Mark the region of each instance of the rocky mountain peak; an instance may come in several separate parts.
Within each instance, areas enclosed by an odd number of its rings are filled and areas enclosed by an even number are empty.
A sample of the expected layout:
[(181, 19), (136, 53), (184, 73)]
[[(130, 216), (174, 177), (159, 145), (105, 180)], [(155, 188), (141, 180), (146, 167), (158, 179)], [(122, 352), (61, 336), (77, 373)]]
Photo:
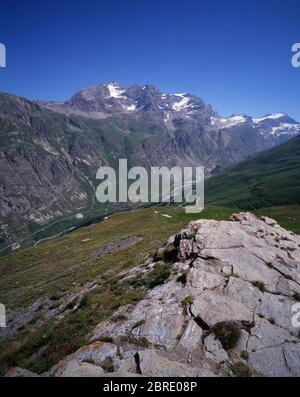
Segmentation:
[(206, 112), (210, 114), (213, 110), (208, 106), (206, 107), (203, 101), (199, 98), (189, 93), (175, 94), (162, 93), (159, 89), (152, 85), (148, 84), (143, 86), (135, 85), (125, 88), (115, 81), (111, 81), (107, 83), (101, 83), (95, 86), (81, 90), (73, 95), (71, 98), (62, 104), (53, 103), (49, 102), (44, 105), (50, 109), (60, 112), (69, 114), (70, 113), (83, 115), (95, 118), (104, 118), (112, 115), (137, 112), (137, 114), (150, 111), (160, 118), (162, 123), (178, 116), (185, 118), (194, 117), (203, 118), (203, 113)]

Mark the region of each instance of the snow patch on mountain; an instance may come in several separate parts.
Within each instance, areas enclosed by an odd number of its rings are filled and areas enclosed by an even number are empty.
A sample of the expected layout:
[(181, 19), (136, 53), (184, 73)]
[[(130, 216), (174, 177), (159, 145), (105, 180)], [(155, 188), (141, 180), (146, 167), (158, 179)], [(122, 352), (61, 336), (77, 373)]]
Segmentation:
[(266, 120), (274, 120), (287, 116), (285, 113), (278, 113), (276, 114), (270, 114), (260, 118), (253, 118), (253, 120), (254, 124), (258, 124)]
[(124, 95), (125, 90), (121, 89), (120, 86), (115, 83), (109, 83), (107, 86), (108, 89), (110, 94), (110, 97), (115, 98), (119, 98), (117, 99), (123, 98), (123, 93)]
[(247, 120), (248, 122), (248, 117), (244, 115), (234, 115), (227, 118), (218, 118), (212, 117), (211, 120), (211, 125), (216, 126), (218, 126), (222, 128), (228, 128), (238, 124), (245, 123)]
[(182, 98), (172, 106), (173, 110), (178, 111), (182, 110), (188, 107), (189, 101), (190, 103), (190, 98), (187, 97), (182, 94), (175, 94), (175, 96)]
[(295, 135), (299, 133), (300, 133), (300, 124), (294, 124), (284, 123), (280, 123), (280, 125), (272, 128), (271, 133), (273, 135), (279, 136), (280, 135)]

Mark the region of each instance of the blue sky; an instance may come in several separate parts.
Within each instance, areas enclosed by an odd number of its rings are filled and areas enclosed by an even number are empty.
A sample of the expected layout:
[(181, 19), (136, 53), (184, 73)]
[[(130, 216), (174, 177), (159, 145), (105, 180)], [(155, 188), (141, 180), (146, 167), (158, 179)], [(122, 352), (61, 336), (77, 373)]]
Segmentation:
[(167, 92), (190, 92), (198, 95), (222, 114), (245, 113), (255, 116), (284, 111), (300, 121), (300, 70), (291, 66), (291, 48), (293, 43), (300, 42), (300, 4), (297, 0), (252, 1), (214, 0), (210, 1), (190, 0), (58, 0), (28, 1), (10, 0), (0, 5), (0, 41), (7, 46), (7, 69), (0, 69), (0, 91), (10, 92), (30, 98), (64, 100), (80, 89), (105, 81), (116, 80), (122, 85), (150, 83)]

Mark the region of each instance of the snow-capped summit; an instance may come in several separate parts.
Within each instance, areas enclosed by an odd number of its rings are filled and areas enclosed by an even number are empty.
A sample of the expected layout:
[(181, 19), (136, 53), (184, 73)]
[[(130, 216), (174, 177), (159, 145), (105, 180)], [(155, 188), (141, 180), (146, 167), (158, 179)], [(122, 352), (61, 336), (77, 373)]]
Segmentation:
[(286, 135), (291, 136), (291, 137), (300, 133), (300, 124), (285, 113), (278, 113), (274, 114), (268, 114), (262, 117), (257, 118), (253, 118), (244, 114), (239, 114), (230, 116), (226, 118), (214, 117), (211, 118), (211, 125), (215, 128), (219, 128), (223, 129), (227, 128), (236, 127), (243, 124), (247, 124), (258, 131), (262, 135), (266, 137), (270, 136), (279, 137)]
[(162, 92), (154, 86), (147, 84), (142, 86), (134, 85), (126, 88), (114, 81), (110, 81), (79, 91), (63, 104), (55, 104), (49, 103), (44, 106), (56, 111), (69, 114), (76, 114), (96, 118), (106, 118), (113, 115), (128, 114), (134, 117), (150, 120), (149, 118), (171, 130), (175, 130), (180, 125), (184, 125), (189, 129), (189, 123), (199, 126), (199, 131), (204, 127), (211, 131), (218, 131), (229, 129), (237, 131), (243, 129), (243, 133), (247, 133), (247, 129), (254, 131), (267, 140), (281, 141), (300, 133), (300, 124), (285, 113), (281, 112), (273, 114), (267, 114), (261, 117), (252, 117), (245, 114), (233, 114), (228, 117), (220, 117), (211, 107), (206, 105), (201, 99), (187, 92), (170, 94)]
[(285, 113), (277, 113), (275, 114), (269, 114), (259, 118), (254, 118), (253, 121), (255, 128), (259, 129), (262, 135), (272, 135), (276, 137), (281, 137), (285, 135), (292, 136), (296, 135), (300, 133), (300, 124)]

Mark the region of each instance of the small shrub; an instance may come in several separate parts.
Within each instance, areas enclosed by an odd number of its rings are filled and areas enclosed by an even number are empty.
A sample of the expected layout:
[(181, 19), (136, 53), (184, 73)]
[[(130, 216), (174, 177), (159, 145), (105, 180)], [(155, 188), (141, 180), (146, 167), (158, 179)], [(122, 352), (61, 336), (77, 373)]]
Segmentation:
[(154, 269), (147, 275), (139, 275), (134, 278), (135, 279), (130, 280), (130, 285), (135, 288), (137, 288), (144, 287), (148, 289), (152, 289), (157, 286), (163, 284), (166, 279), (168, 279), (171, 273), (169, 267), (169, 266), (162, 262), (157, 262)]
[(94, 365), (95, 363), (95, 362), (92, 358), (88, 358), (86, 359), (82, 362), (87, 363)]
[(135, 347), (148, 348), (150, 345), (150, 343), (147, 338), (143, 337), (141, 338), (137, 338), (131, 335), (126, 335), (128, 336), (122, 336), (121, 339), (122, 342), (125, 343), (131, 344), (137, 346)]
[(265, 284), (263, 282), (259, 281), (256, 281), (252, 282), (252, 285), (257, 288), (262, 292), (265, 292), (266, 291)]
[(275, 325), (275, 321), (274, 318), (271, 318), (267, 320), (273, 325)]
[(134, 278), (132, 278), (129, 282), (130, 285), (135, 288), (138, 288), (146, 286), (147, 283), (145, 278), (141, 275), (139, 275)]
[(111, 373), (115, 371), (115, 369), (112, 357), (108, 357), (102, 362), (101, 366), (105, 372)]
[(98, 339), (100, 342), (113, 343), (114, 343), (114, 341), (112, 337), (107, 336), (103, 336)]
[(186, 307), (194, 302), (194, 296), (190, 295), (186, 297), (181, 303), (184, 308), (186, 308)]
[(149, 289), (153, 289), (155, 287), (164, 283), (169, 277), (171, 273), (169, 268), (167, 265), (158, 263), (159, 264), (156, 264), (155, 268), (149, 275), (146, 281), (146, 285)]
[(237, 344), (240, 337), (240, 331), (239, 329), (234, 323), (230, 322), (220, 322), (216, 324), (215, 324), (213, 328), (212, 329), (213, 332), (220, 341), (222, 345), (225, 350), (228, 350), (235, 347)]
[(171, 245), (161, 248), (157, 251), (153, 258), (155, 262), (162, 260), (166, 262), (167, 263), (173, 263), (177, 261), (178, 257), (178, 249), (174, 246), (176, 245), (171, 244)]
[(241, 358), (245, 359), (246, 360), (250, 359), (249, 358), (249, 353), (246, 351), (242, 351), (241, 354)]
[(138, 345), (141, 347), (145, 347), (145, 348), (149, 347), (150, 343), (147, 338), (143, 337), (144, 338), (140, 338), (138, 342)]
[(233, 373), (236, 377), (251, 377), (252, 374), (250, 368), (245, 363), (241, 362), (237, 362), (231, 366), (231, 369)]
[(126, 321), (128, 318), (124, 315), (118, 315), (112, 318), (113, 323), (114, 322)]
[(171, 246), (166, 247), (163, 253), (163, 260), (168, 263), (169, 262), (173, 263), (177, 261), (178, 259), (178, 249), (173, 245), (169, 245)]

